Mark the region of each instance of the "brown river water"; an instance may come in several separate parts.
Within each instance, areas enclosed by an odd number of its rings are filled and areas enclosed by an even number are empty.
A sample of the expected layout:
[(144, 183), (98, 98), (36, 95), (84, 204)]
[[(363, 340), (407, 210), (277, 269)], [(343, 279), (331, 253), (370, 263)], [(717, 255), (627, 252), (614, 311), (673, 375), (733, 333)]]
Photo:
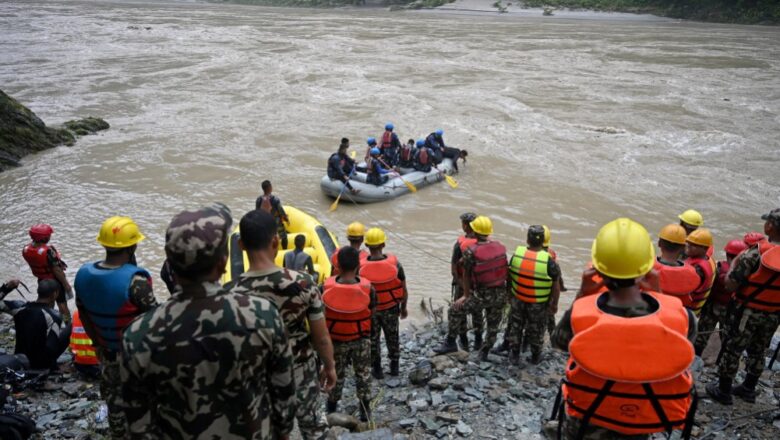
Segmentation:
[[(687, 208), (701, 210), (720, 250), (729, 238), (763, 227), (759, 215), (780, 205), (778, 186), (780, 143), (780, 29), (656, 20), (616, 20), (598, 14), (583, 20), (529, 18), (479, 14), (290, 9), (200, 3), (56, 2), (0, 2), (0, 88), (31, 108), (49, 124), (91, 115), (106, 118), (113, 127), (100, 135), (84, 137), (72, 148), (59, 148), (25, 159), (23, 167), (0, 174), (0, 278), (18, 277), (35, 285), (21, 254), (30, 224), (47, 221), (55, 227), (54, 241), (71, 267), (71, 280), (80, 264), (103, 255), (94, 238), (103, 219), (115, 215), (133, 216), (148, 238), (138, 249), (139, 263), (158, 273), (163, 257), (164, 228), (176, 212), (215, 201), (228, 203), (237, 218), (253, 206), (262, 179), (271, 179), (281, 200), (314, 215), (343, 240), (345, 225), (355, 220), (391, 230), (388, 247), (405, 265), (415, 316), (421, 296), (442, 304), (450, 295), (449, 257), (463, 210), (491, 216), (497, 237), (511, 249), (523, 242), (528, 224), (549, 224), (568, 286), (575, 288), (599, 225), (621, 215), (639, 219), (653, 234)], [(443, 128), (446, 143), (470, 150), (470, 160), (459, 176), (457, 190), (440, 184), (390, 202), (359, 207), (343, 201), (334, 213), (318, 187), (328, 157), (345, 135), (362, 151), (366, 135), (379, 135), (385, 122), (392, 121), (403, 141)], [(158, 281), (158, 295), (168, 296)]]

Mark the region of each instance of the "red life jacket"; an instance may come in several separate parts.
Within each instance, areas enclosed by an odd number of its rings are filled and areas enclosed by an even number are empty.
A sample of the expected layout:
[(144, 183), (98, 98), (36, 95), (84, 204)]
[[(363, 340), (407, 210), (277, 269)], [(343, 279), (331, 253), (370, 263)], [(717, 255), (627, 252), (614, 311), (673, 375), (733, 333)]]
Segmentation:
[(606, 313), (597, 306), (600, 295), (584, 296), (573, 303), (571, 315), (571, 326), (574, 336), (569, 345), (570, 356), (562, 389), (566, 412), (570, 417), (579, 418), (585, 424), (598, 426), (626, 435), (646, 434), (680, 429), (693, 422), (692, 401), (693, 379), (688, 369), (694, 358), (693, 346), (687, 338), (689, 324), (687, 312), (677, 300), (665, 295), (650, 292), (660, 305), (657, 312), (641, 317), (624, 318)]
[(663, 264), (656, 260), (653, 268), (658, 272), (660, 284), (660, 293), (674, 297), (680, 300), (686, 308), (693, 308), (692, 295), (695, 289), (700, 285), (701, 281), (699, 276), (695, 269), (691, 265), (671, 266)]
[[(338, 254), (340, 249), (337, 249), (331, 257), (331, 264), (332, 268), (331, 275), (332, 276), (338, 275), (340, 273), (340, 269), (338, 263)], [(361, 249), (359, 252), (359, 256), (361, 263), (366, 259), (369, 254), (366, 250)]]
[(739, 288), (735, 295), (736, 299), (749, 308), (769, 312), (776, 312), (780, 310), (780, 246), (766, 241), (759, 243), (759, 251), (761, 255), (761, 262), (757, 271), (750, 275), (747, 283)]
[(474, 254), (475, 263), (471, 270), (472, 278), (472, 286), (475, 288), (487, 288), (504, 286), (506, 282), (508, 270), (508, 262), (506, 254), (506, 249), (499, 241), (488, 241), (486, 242), (477, 242), (468, 248)]
[(30, 243), (23, 248), (22, 255), (29, 265), (32, 272), (39, 280), (50, 279), (56, 279), (48, 260), (48, 250), (52, 248), (59, 260), (59, 254), (53, 246), (49, 246), (46, 244), (41, 244), (36, 247), (34, 243)]
[(347, 342), (370, 336), (371, 330), (370, 291), (371, 287), (370, 281), (363, 279), (357, 284), (343, 284), (336, 282), (336, 277), (332, 276), (325, 281), (322, 299), (325, 309), (326, 322), (331, 338), (336, 341)]
[(375, 290), (377, 298), (377, 302), (376, 307), (377, 311), (387, 310), (397, 306), (403, 299), (404, 292), (403, 283), (398, 277), (397, 258), (391, 254), (387, 254), (387, 259), (371, 261), (367, 259), (361, 262), (360, 272), (360, 276), (371, 282)]
[(728, 305), (732, 297), (732, 293), (726, 290), (725, 285), (726, 277), (730, 269), (730, 265), (728, 261), (717, 262), (717, 274), (712, 287), (710, 294), (711, 301), (717, 304), (724, 305)]
[(714, 281), (715, 275), (715, 263), (713, 259), (709, 258), (693, 258), (689, 257), (685, 259), (685, 264), (698, 267), (704, 275), (703, 278), (700, 278), (698, 287), (691, 293), (691, 304), (688, 308), (697, 316), (698, 316), (708, 297)]
[(429, 164), (429, 157), (428, 148), (423, 146), (420, 150), (418, 157), (418, 161), (421, 165), (425, 165)]
[(385, 131), (382, 136), (380, 146), (381, 149), (391, 148), (392, 146), (392, 136), (393, 132), (389, 131)]
[[(471, 238), (464, 236), (466, 235), (462, 235), (458, 237), (457, 242), (461, 252), (461, 254), (472, 245), (476, 244), (477, 240), (476, 238)], [(458, 278), (461, 278), (463, 273), (462, 257), (456, 264), (456, 271), (458, 275)]]
[(402, 148), (400, 154), (401, 161), (407, 163), (411, 162), (413, 158), (413, 151), (412, 147), (407, 144), (405, 144)]

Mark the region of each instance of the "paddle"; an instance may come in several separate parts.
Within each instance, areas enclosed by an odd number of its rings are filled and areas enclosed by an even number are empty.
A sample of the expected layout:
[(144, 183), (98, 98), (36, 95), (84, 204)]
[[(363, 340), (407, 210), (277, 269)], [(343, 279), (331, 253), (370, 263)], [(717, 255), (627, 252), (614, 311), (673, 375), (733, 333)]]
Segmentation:
[(335, 201), (330, 205), (329, 211), (332, 212), (336, 210), (338, 206), (338, 204), (344, 192), (347, 187), (347, 182), (349, 182), (349, 181), (355, 170), (355, 166), (353, 164), (353, 167), (348, 177), (348, 180), (343, 185), (342, 189), (339, 194)]
[(412, 193), (416, 193), (418, 191), (417, 190), (416, 186), (409, 182), (405, 180), (399, 172), (395, 171), (381, 159), (377, 157), (377, 160), (390, 170), (392, 170), (391, 173), (393, 173), (397, 175), (400, 179), (408, 188)]
[(444, 176), (446, 181), (451, 188), (455, 189), (458, 187), (458, 183), (454, 178), (447, 174), (442, 170), (439, 170), (438, 167), (434, 166), (434, 167), (438, 172)]

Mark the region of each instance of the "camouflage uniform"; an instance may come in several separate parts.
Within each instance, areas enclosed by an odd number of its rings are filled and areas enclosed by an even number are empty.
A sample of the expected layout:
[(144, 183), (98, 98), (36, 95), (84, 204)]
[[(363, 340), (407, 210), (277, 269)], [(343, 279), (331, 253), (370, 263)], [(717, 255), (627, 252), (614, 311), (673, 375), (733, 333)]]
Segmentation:
[(371, 355), (372, 363), (381, 362), (381, 334), (384, 333), (385, 343), (388, 350), (388, 357), (391, 361), (400, 359), (399, 322), (400, 324), (400, 307), (396, 306), (389, 309), (375, 312), (372, 318), (371, 339)]
[[(511, 313), (509, 318), (508, 331), (510, 346), (515, 350), (520, 351), (521, 345), (530, 344), (532, 356), (541, 355), (545, 331), (549, 325), (550, 315), (550, 305), (551, 295), (544, 303), (526, 303), (513, 295), (511, 301)], [(560, 275), (560, 269), (554, 259), (549, 258), (547, 272), (553, 284), (559, 283)], [(554, 324), (554, 313), (552, 319)]]
[[(507, 303), (507, 289), (505, 285), (500, 287), (484, 288), (472, 288), (469, 300), (466, 302), (465, 307), (468, 313), (476, 313), (484, 316), (486, 325), (486, 334), (483, 346), (480, 351), (484, 356), (488, 353), (495, 343), (500, 325), (503, 318), (504, 308)], [(468, 273), (475, 264), (474, 255), (472, 249), (468, 249), (464, 252), (463, 259), (464, 270)]]
[[(128, 423), (124, 408), (125, 406), (122, 396), (122, 384), (120, 378), (120, 358), (119, 353), (108, 348), (99, 346), (100, 337), (98, 338), (88, 314), (80, 300), (77, 293), (76, 303), (79, 310), (79, 315), (86, 332), (92, 341), (95, 341), (96, 353), (100, 367), (100, 393), (108, 408), (108, 418), (110, 434), (113, 439), (123, 439), (128, 437), (127, 427)], [(154, 295), (150, 279), (140, 274), (134, 276), (129, 287), (129, 299), (139, 310), (139, 315), (158, 306)]]
[(347, 372), (347, 368), (351, 365), (354, 372), (356, 383), (356, 393), (359, 400), (368, 400), (371, 396), (371, 376), (370, 372), (371, 354), (371, 341), (366, 337), (356, 340), (347, 342), (333, 341), (334, 351), (334, 355), (338, 380), (330, 394), (329, 399), (332, 402), (338, 402), (341, 398)]
[[(564, 351), (568, 351), (568, 346), (574, 335), (571, 325), (571, 308), (566, 311), (554, 331), (550, 342), (554, 347)], [(648, 439), (651, 435), (629, 435), (621, 434), (599, 426), (590, 425), (585, 428), (585, 434), (582, 438), (586, 440), (641, 440)], [(645, 302), (629, 307), (618, 307), (612, 306), (607, 303), (602, 305), (600, 301), (600, 306), (605, 312), (628, 318), (645, 316), (654, 312), (649, 303)], [(581, 419), (563, 413), (562, 438), (567, 440), (576, 439), (581, 425)], [(687, 338), (691, 343), (695, 340), (697, 332), (696, 318), (691, 311), (686, 309), (689, 321)]]
[[(780, 321), (780, 314), (743, 307), (736, 301), (734, 309), (726, 319), (726, 330), (718, 369), (720, 377), (733, 380), (739, 369), (739, 363), (742, 352), (747, 350), (746, 371), (750, 374), (760, 376), (764, 369), (765, 353), (777, 328)], [(731, 280), (740, 285), (746, 284), (749, 277), (758, 270), (761, 257), (758, 246), (754, 245), (734, 260), (732, 268), (727, 276)]]
[(297, 391), (297, 405), (296, 416), (302, 436), (306, 439), (319, 439), (325, 436), (327, 428), (319, 413), (319, 389), (317, 364), (307, 326), (307, 321), (324, 320), (324, 310), (319, 290), (313, 278), (308, 274), (280, 268), (275, 268), (269, 271), (250, 271), (243, 274), (232, 285), (232, 292), (246, 294), (267, 299), (277, 306), (288, 331), (290, 343), (295, 361), (295, 379)]
[[(267, 300), (225, 291), (216, 281), (179, 285), (168, 302), (134, 321), (124, 333), (120, 371), (131, 437), (141, 439), (195, 438), (232, 438), (273, 439), (290, 433), (294, 425), (295, 385), (293, 378), (293, 360), (284, 325), (275, 306)], [(173, 269), (183, 271), (213, 259), (217, 249), (224, 248), (231, 222), (229, 211), (224, 205), (214, 205), (199, 211), (185, 211), (174, 218), (166, 233), (166, 252)]]
[(698, 334), (694, 346), (697, 353), (702, 353), (706, 347), (711, 335), (717, 326), (723, 332), (725, 328), (728, 307), (713, 301), (708, 301), (701, 313), (698, 323)]
[[(451, 307), (448, 309), (448, 337), (454, 338), (457, 336), (465, 336), (469, 330), (467, 317), (469, 314), (464, 308), (457, 310)], [(471, 313), (472, 323), (472, 327), (475, 333), (481, 336), (484, 328), (483, 315), (478, 312)], [(462, 290), (459, 279), (453, 278), (452, 285), (452, 292), (451, 301), (453, 303), (462, 297)], [(460, 243), (456, 240), (453, 249), (451, 264), (456, 265), (460, 265), (463, 254), (460, 247)]]

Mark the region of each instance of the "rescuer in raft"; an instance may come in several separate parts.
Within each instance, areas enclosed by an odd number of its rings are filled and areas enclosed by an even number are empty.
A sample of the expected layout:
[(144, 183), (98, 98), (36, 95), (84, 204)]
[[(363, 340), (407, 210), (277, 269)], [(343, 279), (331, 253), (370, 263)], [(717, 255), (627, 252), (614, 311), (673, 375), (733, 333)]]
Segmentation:
[(326, 323), (333, 343), (336, 372), (338, 379), (327, 400), (327, 412), (331, 413), (337, 411), (346, 378), (347, 368), (351, 365), (354, 372), (356, 384), (356, 394), (359, 400), (360, 416), (361, 421), (368, 421), (371, 416), (370, 409), (371, 387), (371, 330), (372, 318), (376, 308), (376, 292), (369, 280), (356, 276), (360, 265), (360, 252), (352, 246), (346, 246), (338, 250), (340, 274), (327, 279), (324, 285), (322, 300), (325, 310)]
[[(602, 226), (592, 246), (592, 264), (606, 282), (608, 292), (583, 297), (576, 300), (557, 325), (552, 342), (555, 347), (571, 353), (555, 412), (564, 411), (561, 431), (565, 439), (602, 439), (628, 436), (632, 439), (646, 439), (653, 433), (692, 428), (693, 416), (691, 409), (695, 387), (689, 367), (694, 359), (693, 340), (696, 334), (696, 318), (678, 300), (656, 292), (642, 290), (637, 281), (654, 268), (655, 252), (648, 233), (642, 225), (627, 218), (619, 218)], [(674, 396), (660, 399), (657, 395)]]
[(432, 149), (427, 146), (425, 140), (418, 140), (416, 143), (416, 149), (413, 161), (415, 170), (425, 172), (430, 172), (432, 168), (433, 164), (433, 153)]
[(328, 160), (327, 169), (327, 174), (330, 179), (342, 181), (352, 194), (357, 194), (359, 190), (354, 189), (350, 183), (350, 177), (355, 167), (355, 162), (347, 153), (349, 146), (349, 138), (342, 138), (342, 139), (337, 152), (332, 154)]
[(56, 297), (57, 306), (63, 319), (68, 323), (71, 318), (67, 302), (68, 298), (73, 298), (72, 289), (64, 273), (68, 266), (62, 260), (59, 252), (49, 243), (54, 230), (49, 224), (38, 224), (31, 227), (28, 233), (33, 241), (24, 247), (22, 253), (23, 257), (28, 264), (34, 276), (40, 281), (50, 279), (57, 281), (59, 288)]
[[(734, 291), (734, 309), (729, 311), (727, 330), (723, 337), (722, 351), (718, 363), (719, 380), (710, 384), (706, 386), (706, 394), (721, 403), (728, 405), (732, 403), (732, 393), (745, 401), (754, 402), (757, 394), (756, 386), (764, 368), (765, 352), (780, 322), (780, 259), (780, 207), (760, 217), (765, 220), (764, 231), (769, 238), (755, 244), (735, 258), (725, 281), (725, 290)], [(732, 383), (739, 368), (741, 354), (746, 350), (748, 355), (746, 366), (747, 373), (744, 382), (732, 390)]]
[(437, 129), (436, 131), (429, 134), (425, 139), (425, 146), (431, 149), (433, 156), (433, 163), (437, 165), (442, 162), (444, 155), (444, 150), (446, 146), (443, 139), (443, 133), (444, 133), (442, 129)]
[(399, 152), (401, 148), (401, 143), (397, 135), (393, 131), (395, 126), (391, 123), (387, 123), (385, 126), (385, 131), (382, 135), (379, 146), (381, 154), (388, 166), (393, 167), (398, 166), (399, 156)]
[(384, 168), (380, 156), (380, 151), (377, 147), (370, 148), (370, 156), (366, 162), (367, 183), (369, 183), (378, 186), (384, 185), (388, 181), (390, 170)]

